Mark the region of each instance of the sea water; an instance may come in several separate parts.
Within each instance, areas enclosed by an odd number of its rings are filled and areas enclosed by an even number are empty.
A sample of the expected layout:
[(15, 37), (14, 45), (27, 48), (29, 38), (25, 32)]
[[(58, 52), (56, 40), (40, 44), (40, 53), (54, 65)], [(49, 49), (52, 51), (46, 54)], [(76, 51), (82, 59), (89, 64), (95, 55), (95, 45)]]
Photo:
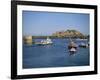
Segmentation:
[[(52, 39), (53, 43), (54, 44), (48, 45), (42, 45), (30, 44), (32, 45), (24, 44), (23, 42), (23, 59), (22, 57), (23, 61), (22, 59), (23, 63), (23, 68), (41, 68), (56, 67), (67, 67), (71, 66), (69, 67), (74, 66), (85, 66), (89, 65), (89, 58), (90, 56), (89, 47), (87, 48), (78, 47), (77, 50), (78, 51), (73, 54), (70, 53), (68, 49), (68, 46), (70, 42), (68, 39)], [(87, 43), (87, 40), (76, 40), (75, 42), (78, 46), (81, 43)], [(39, 42), (44, 39), (35, 39), (36, 42)]]

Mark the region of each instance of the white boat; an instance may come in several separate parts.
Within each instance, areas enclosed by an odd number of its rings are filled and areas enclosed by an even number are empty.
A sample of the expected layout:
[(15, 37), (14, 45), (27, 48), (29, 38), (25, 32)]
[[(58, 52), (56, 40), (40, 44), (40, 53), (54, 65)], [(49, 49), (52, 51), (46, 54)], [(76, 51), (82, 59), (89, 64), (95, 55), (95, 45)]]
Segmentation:
[(69, 52), (71, 53), (75, 53), (77, 51), (77, 47), (78, 47), (76, 43), (72, 41), (71, 37), (70, 39), (70, 42), (68, 46)]
[(87, 41), (89, 39), (83, 39), (77, 38), (76, 41)]
[(82, 43), (78, 46), (81, 47), (85, 47), (83, 48), (89, 47), (89, 44), (83, 43)]
[(71, 48), (70, 51), (71, 52), (76, 52), (76, 49), (75, 48)]
[(68, 46), (68, 49), (74, 48), (77, 49), (77, 46), (72, 40)]
[(50, 39), (48, 36), (46, 40), (41, 40), (41, 42), (37, 42), (36, 44), (41, 45), (45, 45), (52, 44), (53, 43), (51, 39)]

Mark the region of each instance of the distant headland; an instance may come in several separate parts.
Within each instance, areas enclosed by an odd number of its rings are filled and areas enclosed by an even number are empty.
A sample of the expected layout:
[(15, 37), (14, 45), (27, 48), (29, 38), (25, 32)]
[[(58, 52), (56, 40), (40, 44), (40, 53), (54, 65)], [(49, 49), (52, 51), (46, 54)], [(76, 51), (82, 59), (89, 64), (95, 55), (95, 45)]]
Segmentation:
[(55, 36), (61, 38), (70, 38), (68, 37), (73, 38), (87, 38), (88, 36), (89, 35), (85, 35), (80, 32), (76, 30), (69, 30), (69, 29), (65, 31), (58, 31), (52, 34), (52, 36)]
[[(49, 37), (52, 38), (76, 38), (85, 39), (89, 38), (89, 35), (82, 34), (82, 33), (78, 31), (73, 29), (74, 30), (68, 30), (70, 29), (63, 31), (59, 31), (52, 33), (52, 35), (45, 36), (41, 36), (29, 35), (33, 37), (31, 38), (45, 38)], [(23, 38), (25, 37), (27, 36), (23, 36)]]

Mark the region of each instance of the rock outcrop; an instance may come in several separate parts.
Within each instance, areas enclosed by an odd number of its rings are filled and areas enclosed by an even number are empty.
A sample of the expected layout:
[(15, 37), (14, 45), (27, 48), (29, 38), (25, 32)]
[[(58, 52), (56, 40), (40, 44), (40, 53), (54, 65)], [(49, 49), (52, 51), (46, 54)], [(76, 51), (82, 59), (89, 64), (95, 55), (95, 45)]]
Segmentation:
[(52, 34), (52, 36), (59, 37), (66, 37), (79, 38), (84, 38), (86, 36), (80, 32), (76, 30), (67, 30), (65, 31), (58, 31)]

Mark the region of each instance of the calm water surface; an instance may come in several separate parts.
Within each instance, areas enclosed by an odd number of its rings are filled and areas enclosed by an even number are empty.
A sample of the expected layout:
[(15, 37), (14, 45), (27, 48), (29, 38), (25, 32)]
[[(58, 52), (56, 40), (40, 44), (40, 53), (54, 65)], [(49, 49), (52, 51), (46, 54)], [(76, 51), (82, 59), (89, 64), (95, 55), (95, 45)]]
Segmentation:
[[(70, 54), (67, 48), (69, 43), (69, 40), (65, 39), (52, 39), (53, 43), (52, 45), (47, 45), (43, 46), (43, 45), (41, 46), (33, 44), (31, 45), (23, 44), (23, 68), (40, 68), (55, 67), (60, 67), (75, 66), (84, 66), (89, 65), (89, 48), (82, 48), (78, 47), (78, 49), (76, 53), (74, 54)], [(82, 42), (87, 42), (86, 40), (82, 40), (80, 41), (75, 41), (77, 44), (78, 45)], [(40, 41), (44, 39), (42, 39), (35, 39), (35, 41)]]

